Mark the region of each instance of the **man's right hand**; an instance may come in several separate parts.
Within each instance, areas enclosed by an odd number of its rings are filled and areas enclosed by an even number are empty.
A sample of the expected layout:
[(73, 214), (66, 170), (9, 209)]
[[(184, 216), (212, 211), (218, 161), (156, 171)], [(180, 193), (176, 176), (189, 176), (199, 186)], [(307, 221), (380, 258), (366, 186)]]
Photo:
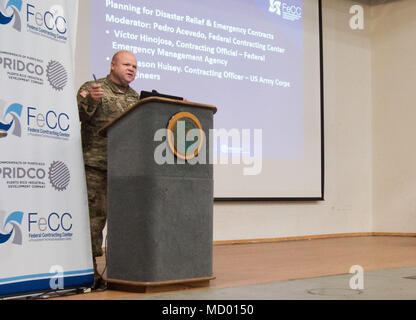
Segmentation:
[(91, 96), (94, 100), (98, 100), (102, 98), (104, 95), (104, 91), (99, 83), (94, 83), (91, 87), (89, 91)]

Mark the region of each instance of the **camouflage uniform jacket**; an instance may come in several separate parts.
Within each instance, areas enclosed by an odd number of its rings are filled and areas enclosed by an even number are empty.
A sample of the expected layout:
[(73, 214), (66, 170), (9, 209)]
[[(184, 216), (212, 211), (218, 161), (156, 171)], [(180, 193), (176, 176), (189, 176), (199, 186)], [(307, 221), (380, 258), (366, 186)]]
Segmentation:
[(122, 114), (130, 106), (138, 101), (139, 96), (135, 90), (129, 87), (125, 88), (120, 87), (111, 81), (109, 74), (106, 78), (101, 78), (96, 81), (101, 84), (104, 91), (104, 95), (100, 100), (96, 101), (91, 98), (88, 90), (94, 83), (94, 81), (87, 82), (81, 86), (77, 94), (77, 100), (81, 125), (81, 129), (84, 160), (85, 165), (103, 171), (107, 171), (107, 138), (99, 135), (98, 131), (110, 121)]

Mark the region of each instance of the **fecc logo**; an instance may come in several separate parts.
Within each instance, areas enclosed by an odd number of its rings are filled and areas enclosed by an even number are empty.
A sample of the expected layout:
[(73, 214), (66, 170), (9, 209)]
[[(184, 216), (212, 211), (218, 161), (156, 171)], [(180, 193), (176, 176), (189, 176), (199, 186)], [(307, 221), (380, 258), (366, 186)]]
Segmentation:
[(23, 218), (23, 212), (17, 211), (12, 213), (7, 216), (4, 211), (0, 211), (0, 245), (5, 243), (11, 240), (13, 244), (20, 245), (22, 244), (22, 235), (21, 226)]
[(42, 29), (46, 29), (52, 32), (55, 31), (62, 35), (66, 34), (67, 30), (67, 23), (66, 19), (63, 15), (63, 9), (61, 6), (57, 5), (52, 6), (50, 9), (44, 11), (36, 8), (36, 6), (28, 3), (26, 17), (29, 24), (33, 24)]
[(277, 14), (277, 15), (281, 15), (281, 1), (273, 0), (269, 0), (270, 4), (269, 8), (269, 12)]
[(47, 214), (42, 214), (38, 212), (30, 212), (26, 214), (20, 211), (15, 211), (9, 214), (4, 211), (0, 210), (0, 246), (10, 242), (16, 245), (22, 245), (23, 241), (23, 235), (25, 232), (25, 239), (38, 241), (41, 240), (60, 240), (65, 239), (70, 240), (73, 235), (73, 216), (68, 212), (61, 213), (54, 211)]
[(302, 17), (302, 7), (297, 5), (288, 3), (284, 1), (274, 0), (269, 0), (269, 12), (277, 15), (280, 16), (285, 20), (296, 21), (301, 19)]
[(6, 108), (6, 103), (0, 99), (0, 138), (5, 137), (10, 133), (15, 136), (20, 137), (22, 132), (21, 127), (20, 118), (22, 114), (23, 107), (21, 104), (15, 103), (12, 104)]
[(20, 0), (8, 0), (5, 6), (4, 5), (4, 0), (0, 1), (0, 23), (1, 25), (5, 25), (10, 23), (14, 20), (13, 27), (14, 29), (20, 32), (21, 30), (21, 20), (19, 12), (21, 11), (22, 7), (22, 1)]
[(22, 126), (20, 120), (25, 119), (22, 123), (27, 125), (27, 134), (39, 137), (55, 137), (66, 140), (70, 137), (70, 118), (68, 114), (64, 112), (59, 112), (53, 109), (41, 110), (40, 107), (31, 106), (25, 107), (18, 103), (14, 103), (6, 107), (9, 104), (2, 100), (0, 100), (0, 139), (12, 135), (19, 137), (22, 137)]
[[(22, 0), (0, 0), (0, 25), (7, 25), (13, 22), (13, 28), (20, 32), (22, 28), (22, 23), (21, 14), (26, 17), (27, 27), (33, 31), (42, 33), (45, 32), (52, 32), (62, 36), (67, 33), (67, 21), (64, 15), (62, 6), (58, 5), (54, 5), (47, 9), (40, 8), (34, 4), (28, 2), (24, 6)], [(25, 8), (25, 12), (21, 12), (23, 8)]]

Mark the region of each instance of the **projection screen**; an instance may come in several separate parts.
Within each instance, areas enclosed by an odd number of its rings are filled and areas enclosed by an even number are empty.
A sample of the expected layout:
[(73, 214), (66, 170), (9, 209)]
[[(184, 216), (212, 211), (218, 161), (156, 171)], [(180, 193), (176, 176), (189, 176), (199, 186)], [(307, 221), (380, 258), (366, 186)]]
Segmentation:
[(214, 195), (217, 200), (269, 200), (290, 199), (323, 200), (323, 166), (321, 56), (321, 39), (320, 4), (318, 0), (170, 0), (93, 0), (80, 3), (80, 23), (77, 53), (77, 85), (92, 79), (93, 72), (98, 78), (108, 75), (111, 58), (117, 50), (129, 50), (137, 56), (138, 68), (136, 79), (131, 85), (138, 92), (156, 90), (161, 93), (184, 97), (190, 101), (213, 105), (218, 108), (210, 141), (214, 149), (214, 155), (208, 161), (214, 163)]

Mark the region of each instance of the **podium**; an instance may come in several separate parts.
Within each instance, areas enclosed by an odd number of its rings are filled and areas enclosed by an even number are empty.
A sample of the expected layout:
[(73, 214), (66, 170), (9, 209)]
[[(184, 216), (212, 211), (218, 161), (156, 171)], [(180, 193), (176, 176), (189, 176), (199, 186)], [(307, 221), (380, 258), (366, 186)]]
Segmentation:
[[(213, 115), (217, 110), (214, 106), (158, 97), (151, 97), (140, 100), (119, 117), (109, 123), (100, 130), (100, 134), (107, 135), (108, 175), (107, 263), (107, 281), (109, 289), (142, 292), (159, 291), (171, 286), (206, 286), (213, 279), (212, 260), (213, 226), (213, 166), (209, 162), (209, 130), (213, 128)], [(186, 153), (181, 152), (180, 142), (173, 141), (175, 137), (169, 136), (167, 128), (177, 128), (182, 118), (184, 125), (198, 126), (203, 132), (196, 143), (200, 147), (186, 159)], [(194, 162), (198, 156), (204, 154), (205, 161)], [(160, 157), (170, 160), (160, 164)]]

